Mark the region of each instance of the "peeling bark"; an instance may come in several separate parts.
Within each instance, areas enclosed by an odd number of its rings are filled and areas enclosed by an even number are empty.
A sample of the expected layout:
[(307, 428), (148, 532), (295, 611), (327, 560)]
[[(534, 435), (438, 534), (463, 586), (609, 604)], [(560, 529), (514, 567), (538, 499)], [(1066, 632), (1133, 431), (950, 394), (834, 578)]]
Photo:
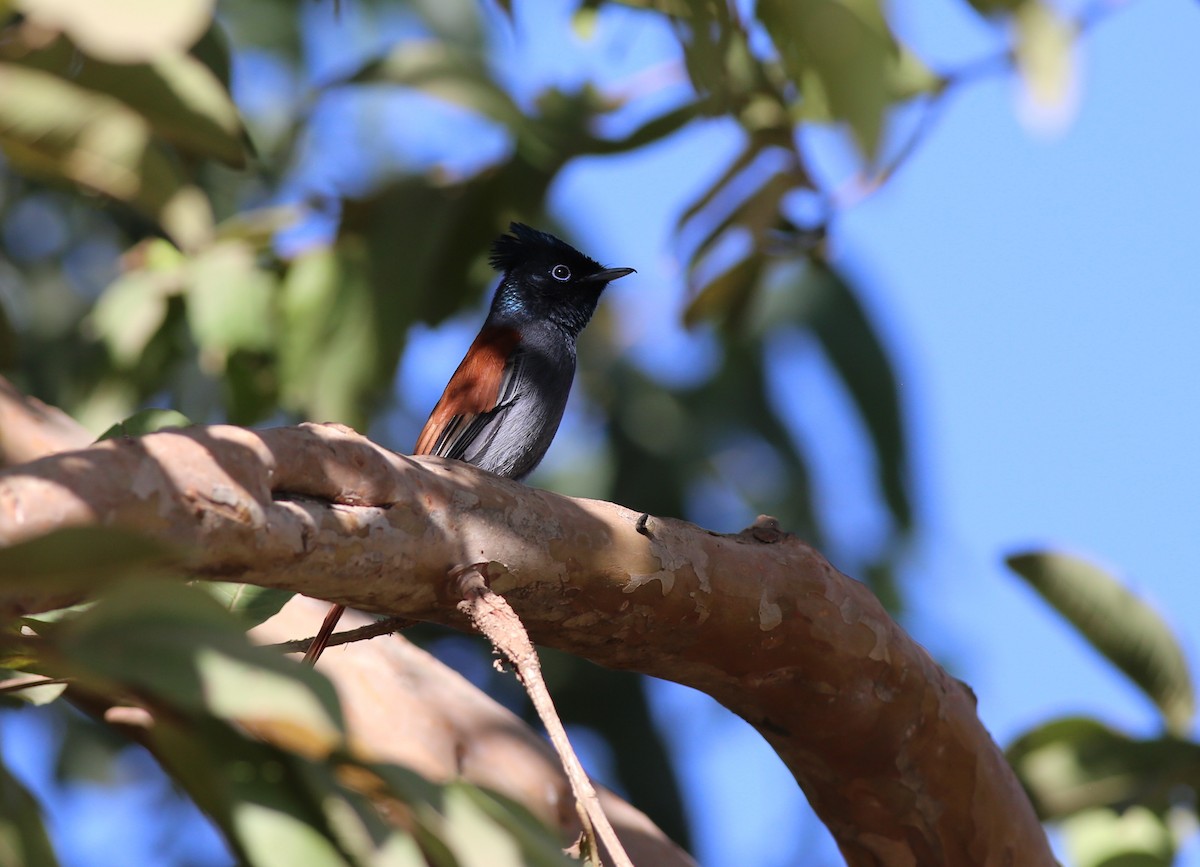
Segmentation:
[[(1054, 861), (1031, 806), (997, 747), (976, 716), (971, 692), (944, 672), (886, 613), (866, 587), (837, 572), (820, 554), (765, 519), (738, 535), (717, 535), (681, 521), (643, 516), (614, 504), (563, 497), (495, 477), (458, 462), (395, 455), (341, 427), (307, 425), (257, 432), (231, 427), (197, 428), (117, 441), (36, 461), (0, 474), (0, 544), (10, 544), (70, 524), (130, 526), (182, 547), (184, 565), (194, 573), (298, 591), (349, 606), (467, 628), (449, 572), (462, 564), (490, 560), (491, 588), (507, 598), (535, 640), (611, 667), (637, 670), (702, 689), (756, 727), (785, 762), (836, 838), (849, 865), (1052, 865)], [(36, 610), (63, 600), (35, 595), (4, 601), (9, 612)]]

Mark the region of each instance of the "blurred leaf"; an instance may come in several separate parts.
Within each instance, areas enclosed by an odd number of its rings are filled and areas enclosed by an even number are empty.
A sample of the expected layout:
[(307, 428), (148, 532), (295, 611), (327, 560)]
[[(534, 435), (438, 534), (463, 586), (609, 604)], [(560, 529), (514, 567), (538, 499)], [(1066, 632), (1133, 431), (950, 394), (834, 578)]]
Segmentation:
[(40, 593), (93, 590), (128, 573), (152, 574), (165, 564), (177, 559), (177, 553), (159, 541), (127, 530), (109, 527), (67, 527), (31, 540), (0, 548), (0, 597), (23, 594), (35, 589)]
[(1106, 572), (1081, 558), (1049, 551), (1035, 551), (1005, 557), (1007, 565), (1023, 578), (1056, 610), (1075, 626), (1089, 643), (1131, 679), (1160, 709), (1169, 730), (1181, 734), (1190, 728), (1195, 708), (1194, 689), (1184, 654), (1170, 627), (1154, 609)]
[[(768, 148), (775, 147), (786, 149), (791, 147), (790, 132), (767, 130), (753, 136), (742, 151), (737, 155), (711, 185), (684, 210), (678, 219), (677, 226), (682, 228), (713, 202), (715, 198), (732, 185), (755, 160)], [(803, 185), (811, 185), (811, 181), (805, 184), (803, 179), (799, 179)]]
[[(704, 319), (711, 319), (730, 329), (739, 329), (759, 287), (760, 279), (767, 263), (764, 253), (772, 228), (780, 224), (783, 198), (790, 192), (809, 183), (807, 172), (796, 162), (793, 153), (781, 151), (787, 163), (782, 170), (772, 172), (713, 224), (706, 227), (704, 234), (692, 253), (688, 273), (689, 286), (694, 296), (684, 314), (684, 323), (692, 327)], [(723, 258), (723, 246), (731, 241), (743, 242), (738, 233), (748, 233), (751, 250), (709, 279), (698, 276), (713, 268), (713, 260)], [(704, 222), (707, 215), (701, 214), (693, 219), (692, 226)], [(698, 204), (688, 211), (694, 213)]]
[(170, 705), (193, 713), (202, 712), (243, 725), (307, 755), (323, 755), (342, 742), (341, 714), (331, 684), (312, 669), (248, 642), (243, 625), (201, 590), (169, 583), (150, 585), (132, 582), (116, 586), (94, 607), (66, 624), (57, 644), (68, 670), (77, 677), (130, 684)]
[[(521, 216), (524, 202), (538, 203), (557, 166), (545, 173), (516, 158), (473, 182), (447, 186), (421, 176), (403, 176), (367, 199), (345, 202), (337, 247), (340, 267), (352, 266), (356, 281), (368, 276), (369, 282), (353, 282), (353, 296), (345, 285), (346, 316), (353, 316), (354, 330), (367, 332), (344, 345), (343, 362), (352, 362), (356, 369), (370, 375), (351, 407), (359, 415), (374, 407), (392, 381), (410, 326), (416, 322), (437, 323), (477, 296), (491, 274), (473, 266), (483, 263), (489, 244), (505, 224), (505, 217)], [(353, 393), (341, 396), (348, 402), (354, 397)]]
[(292, 227), (303, 218), (303, 209), (297, 206), (279, 206), (259, 208), (240, 212), (222, 221), (216, 228), (217, 241), (242, 241), (256, 251), (263, 252), (270, 250), (278, 233), (283, 230)]
[(1005, 13), (1011, 13), (1016, 11), (1026, 4), (1037, 0), (968, 0), (971, 6), (982, 15), (990, 17)]
[(1014, 19), (1016, 35), (1015, 57), (1017, 68), (1034, 103), (1047, 108), (1058, 108), (1064, 105), (1070, 92), (1073, 73), (1073, 47), (1076, 35), (1076, 28), (1064, 19), (1050, 6), (1036, 0), (1023, 3), (1016, 9)]
[(155, 220), (184, 249), (194, 249), (207, 241), (212, 231), (212, 213), (205, 194), (189, 183), (168, 152), (154, 140), (151, 127), (141, 115), (112, 98), (91, 92), (44, 72), (0, 62), (0, 147), (16, 169), (52, 179), (68, 180), (130, 204)]
[(160, 718), (149, 731), (149, 746), (168, 772), (218, 825), (238, 856), (238, 863), (254, 867), (290, 867), (300, 864), (318, 867), (349, 867), (352, 863), (332, 840), (321, 806), (342, 798), (342, 793), (332, 789), (315, 798), (301, 773), (307, 762), (277, 747), (247, 738), (235, 729), (214, 719)]
[(692, 2), (673, 2), (669, 0), (658, 0), (650, 3), (636, 4), (656, 9), (671, 18), (684, 54), (685, 66), (694, 88), (718, 111), (728, 110), (742, 101), (753, 86), (744, 76), (745, 68), (739, 61), (745, 58), (746, 35), (736, 23), (726, 3)]
[(510, 128), (516, 128), (525, 122), (525, 116), (503, 87), (494, 81), (479, 55), (443, 41), (405, 41), (381, 58), (369, 62), (348, 80), (352, 83), (384, 83), (414, 88), (448, 102), (473, 110)]
[(421, 17), (425, 25), (440, 39), (447, 43), (471, 49), (480, 54), (484, 51), (484, 27), (481, 4), (473, 0), (411, 0), (411, 4)]
[(231, 91), (231, 73), (232, 61), (228, 38), (219, 22), (213, 20), (203, 35), (190, 49), (190, 54), (209, 69), (227, 93)]
[(307, 817), (287, 808), (281, 809), (279, 804), (263, 804), (251, 799), (241, 799), (230, 805), (232, 829), (245, 852), (247, 862), (255, 867), (288, 867), (299, 864), (312, 865), (316, 867), (338, 867), (352, 863), (338, 852), (336, 848)]
[(135, 271), (121, 276), (103, 294), (92, 311), (91, 322), (97, 334), (105, 343), (115, 364), (120, 368), (131, 369), (137, 365), (146, 347), (162, 327), (167, 318), (170, 287), (160, 275), (145, 271)]
[(616, 139), (594, 139), (587, 152), (598, 154), (614, 154), (642, 148), (660, 141), (674, 134), (700, 115), (703, 108), (703, 102), (689, 103), (654, 117), (624, 136)]
[(579, 862), (566, 856), (558, 843), (547, 835), (545, 827), (523, 809), (468, 784), (450, 783), (444, 789), (443, 804), (446, 825), (443, 834), (464, 867), (575, 867)]
[(295, 864), (498, 867), (512, 863), (534, 867), (563, 867), (575, 863), (562, 854), (555, 834), (511, 802), (462, 783), (438, 786), (401, 767), (361, 763), (344, 756), (315, 762), (272, 745), (255, 741), (217, 720), (170, 716), (158, 719), (149, 732), (150, 747), (171, 774), (221, 827), (243, 863), (257, 867), (290, 867)]
[(1171, 867), (1175, 857), (1175, 848), (1171, 831), (1163, 817), (1142, 808), (1135, 807), (1120, 813), (1106, 809), (1089, 810), (1068, 818), (1062, 824), (1072, 867)]
[(684, 324), (691, 327), (704, 320), (714, 320), (720, 322), (736, 321), (746, 309), (760, 278), (764, 264), (761, 256), (752, 255), (742, 259), (710, 280), (700, 288), (684, 312)]
[(712, 378), (698, 386), (677, 391), (667, 401), (662, 386), (626, 360), (603, 370), (583, 369), (592, 393), (603, 397), (616, 423), (611, 426), (615, 476), (608, 498), (654, 515), (690, 515), (696, 481), (713, 478), (715, 455), (733, 445), (765, 446), (770, 461), (769, 480), (726, 479), (744, 499), (749, 521), (759, 512), (777, 516), (784, 526), (816, 544), (823, 538), (814, 510), (807, 465), (788, 429), (781, 421), (770, 399), (762, 348), (757, 341), (733, 337), (726, 341), (724, 358)]
[(825, 107), (833, 118), (847, 123), (863, 153), (871, 160), (876, 159), (882, 139), (885, 111), (892, 98), (890, 76), (897, 57), (897, 47), (877, 0), (811, 0), (797, 4), (788, 0), (765, 0), (758, 6), (758, 15), (766, 27), (792, 80), (801, 83), (802, 100), (813, 99)]
[(920, 95), (934, 93), (944, 84), (943, 78), (933, 71), (922, 59), (906, 46), (899, 44), (896, 56), (889, 68), (889, 92), (894, 101), (904, 101)]
[(290, 591), (229, 582), (202, 582), (200, 586), (217, 600), (222, 607), (239, 617), (244, 625), (256, 625), (275, 615), (295, 594)]
[(245, 166), (244, 131), (239, 113), (225, 86), (214, 72), (196, 57), (182, 53), (166, 53), (150, 63), (122, 64), (99, 61), (81, 54), (67, 41), (60, 39), (47, 46), (22, 53), (15, 60), (25, 67), (51, 73), (84, 89), (115, 98), (136, 111), (148, 121), (156, 133), (188, 153), (218, 159), (234, 167)]
[(40, 627), (47, 624), (54, 624), (62, 620), (73, 616), (89, 608), (95, 603), (91, 599), (84, 602), (56, 609), (25, 615), (20, 618), (21, 623), (28, 626), (36, 632), (40, 632)]
[(228, 354), (239, 349), (264, 350), (271, 347), (275, 332), (276, 280), (274, 274), (258, 267), (252, 249), (241, 241), (224, 241), (215, 245), (191, 262), (186, 283), (188, 325), (202, 352), (223, 363)]
[(566, 856), (554, 835), (525, 808), (517, 803), (492, 792), (459, 782), (451, 785), (461, 800), (470, 801), (485, 815), (512, 836), (521, 850), (521, 858), (516, 864), (532, 867), (569, 867), (579, 862)]
[(9, 370), (16, 365), (20, 348), (19, 336), (10, 318), (5, 299), (0, 296), (0, 370)]
[(55, 856), (42, 820), (42, 813), (35, 799), (1, 762), (0, 765), (0, 867), (57, 867), (58, 862)]
[(1136, 804), (1164, 814), (1181, 791), (1200, 787), (1200, 746), (1190, 741), (1169, 736), (1139, 741), (1087, 717), (1057, 719), (1039, 726), (1019, 738), (1007, 749), (1007, 755), (1043, 820), (1059, 820), (1079, 812), (1101, 807), (1122, 810)]
[(899, 387), (888, 356), (864, 310), (842, 274), (820, 259), (815, 258), (810, 261), (803, 285), (797, 290), (811, 297), (808, 324), (846, 387), (870, 435), (878, 461), (879, 484), (889, 508), (899, 527), (906, 529), (912, 525), (912, 512), (908, 492), (907, 446), (899, 397)]
[(756, 252), (762, 249), (768, 230), (779, 223), (781, 205), (784, 197), (791, 191), (807, 182), (807, 176), (799, 166), (793, 162), (789, 153), (786, 168), (771, 173), (756, 186), (733, 208), (710, 228), (693, 252), (690, 274), (694, 275), (698, 262), (706, 256), (731, 229), (743, 229), (748, 231), (753, 239)]
[(134, 63), (152, 61), (167, 53), (185, 51), (200, 39), (212, 21), (215, 0), (172, 0), (166, 3), (155, 0), (105, 0), (101, 4), (88, 0), (14, 0), (16, 8), (42, 26), (67, 33), (82, 50), (99, 59), (116, 63)]
[(152, 408), (140, 411), (126, 419), (113, 425), (97, 438), (97, 442), (120, 437), (136, 437), (168, 428), (186, 428), (194, 423), (181, 413), (174, 410)]
[[(278, 372), (283, 406), (318, 422), (335, 420), (362, 428), (367, 418), (368, 396), (378, 390), (384, 373), (378, 359), (376, 326), (380, 324), (372, 309), (371, 288), (366, 275), (360, 244), (344, 244), (335, 249), (316, 248), (306, 252), (292, 262), (281, 284), (281, 316)], [(397, 323), (395, 341), (403, 340), (403, 326)]]
[(465, 867), (506, 867), (510, 864), (532, 867), (567, 867), (578, 863), (564, 854), (557, 836), (519, 804), (494, 792), (486, 791), (465, 782), (453, 782), (444, 786), (431, 783), (407, 769), (393, 765), (371, 764), (362, 767), (378, 777), (390, 794), (412, 806), (417, 826), (417, 836), (431, 864), (461, 865)]
[(116, 764), (121, 753), (130, 748), (129, 741), (114, 728), (78, 712), (76, 708), (65, 702), (51, 709), (60, 710), (53, 722), (61, 733), (58, 752), (54, 764), (54, 780), (61, 785), (88, 783), (103, 787), (112, 787), (118, 783), (121, 773)]
[(43, 676), (15, 670), (0, 677), (0, 699), (15, 699), (34, 706), (41, 706), (57, 700), (66, 689), (66, 684), (61, 682), (47, 682), (53, 680)]

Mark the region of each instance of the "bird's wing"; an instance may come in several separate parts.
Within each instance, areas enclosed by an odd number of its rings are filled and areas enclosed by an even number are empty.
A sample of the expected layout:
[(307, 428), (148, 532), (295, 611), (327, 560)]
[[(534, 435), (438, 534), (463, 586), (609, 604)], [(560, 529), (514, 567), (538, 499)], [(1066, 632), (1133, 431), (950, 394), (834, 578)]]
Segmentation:
[(513, 328), (485, 327), (476, 338), (449, 382), (419, 436), (414, 451), (416, 455), (434, 455), (451, 458), (460, 458), (490, 420), (501, 410), (515, 400), (521, 354), (519, 350), (522, 335)]

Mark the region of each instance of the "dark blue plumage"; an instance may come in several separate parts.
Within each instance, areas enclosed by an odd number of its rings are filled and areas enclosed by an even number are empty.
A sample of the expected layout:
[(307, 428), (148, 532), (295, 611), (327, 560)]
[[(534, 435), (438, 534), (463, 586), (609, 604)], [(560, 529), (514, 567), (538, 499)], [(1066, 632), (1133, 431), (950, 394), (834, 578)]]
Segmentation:
[[(414, 453), (458, 459), (508, 478), (521, 479), (533, 471), (547, 451), (561, 422), (575, 371), (577, 337), (589, 321), (608, 282), (634, 272), (634, 268), (606, 268), (553, 235), (513, 222), (508, 233), (495, 241), (489, 262), (503, 274), (487, 318), (435, 407), (417, 441)], [(334, 605), (304, 658), (313, 662), (323, 650), (344, 608)]]

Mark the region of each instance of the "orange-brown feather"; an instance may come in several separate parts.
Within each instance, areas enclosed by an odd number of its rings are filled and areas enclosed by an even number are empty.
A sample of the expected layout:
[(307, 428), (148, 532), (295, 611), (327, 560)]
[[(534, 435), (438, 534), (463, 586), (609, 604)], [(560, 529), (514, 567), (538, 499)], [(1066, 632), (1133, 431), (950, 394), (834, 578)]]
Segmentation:
[(520, 332), (510, 328), (489, 327), (482, 330), (472, 344), (452, 377), (418, 437), (413, 453), (417, 455), (431, 454), (443, 431), (456, 416), (471, 416), (490, 411), (496, 406), (508, 359), (521, 340)]

